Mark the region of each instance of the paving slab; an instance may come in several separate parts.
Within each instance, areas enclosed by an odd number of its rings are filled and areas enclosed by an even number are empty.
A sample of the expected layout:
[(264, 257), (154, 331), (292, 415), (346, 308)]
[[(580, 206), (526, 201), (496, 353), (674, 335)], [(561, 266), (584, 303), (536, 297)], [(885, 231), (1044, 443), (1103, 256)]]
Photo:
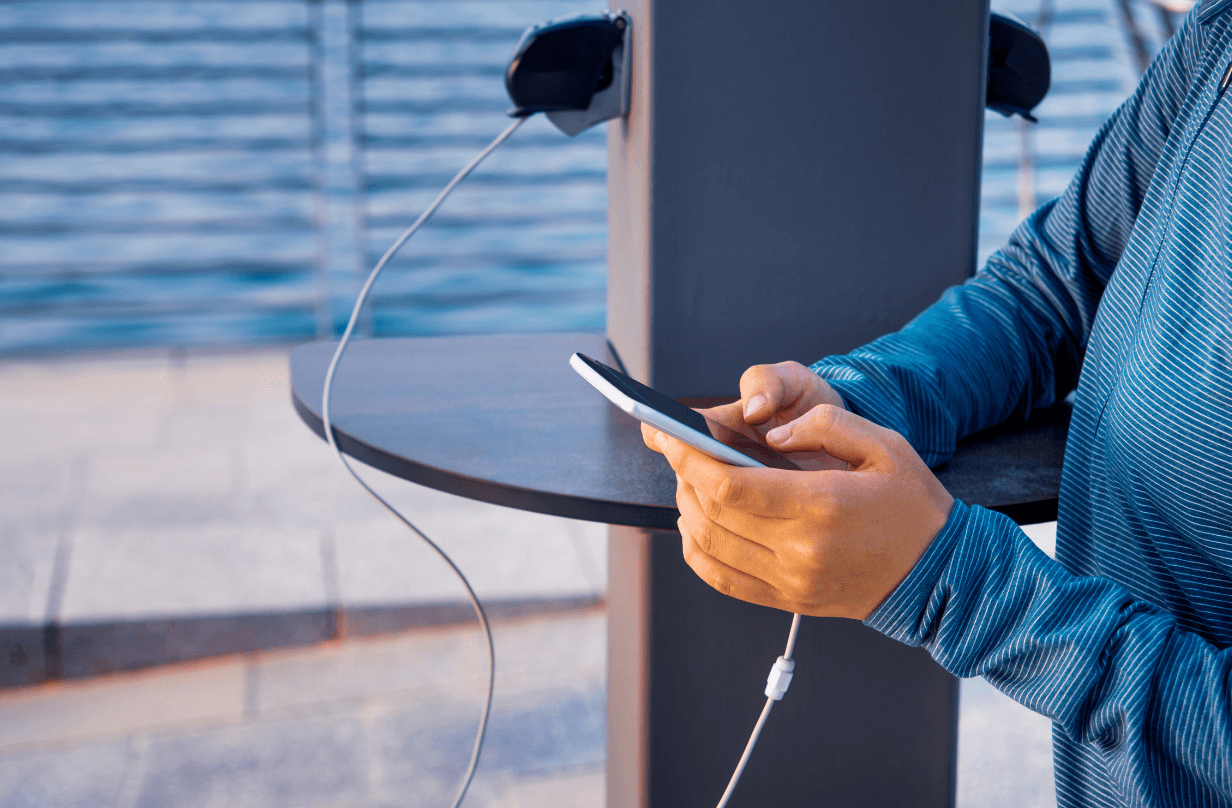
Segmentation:
[(0, 808), (113, 808), (122, 790), (129, 758), (127, 742), (121, 741), (95, 746), (89, 746), (50, 752), (36, 752), (0, 757)]
[(85, 495), (91, 499), (107, 501), (120, 501), (130, 499), (155, 499), (191, 495), (224, 497), (236, 494), (238, 452), (226, 442), (190, 447), (180, 447), (175, 451), (151, 451), (117, 450), (93, 455), (86, 474)]
[(58, 458), (44, 457), (19, 457), (12, 455), (0, 455), (0, 525), (5, 529), (28, 533), (42, 531), (61, 531), (71, 524), (80, 505), (85, 476), (84, 457), (76, 454)]
[(606, 803), (606, 785), (604, 772), (599, 771), (553, 777), (514, 784), (503, 790), (501, 797), (506, 808), (541, 808), (545, 806), (600, 806)]
[(148, 349), (106, 356), (106, 363), (100, 364), (75, 358), (50, 358), (27, 361), (16, 360), (5, 364), (4, 375), (6, 383), (0, 396), (0, 407), (7, 412), (19, 411), (80, 413), (83, 409), (82, 390), (90, 394), (84, 409), (126, 411), (144, 407), (162, 409), (166, 407), (171, 378), (172, 355), (169, 349)]
[[(541, 776), (556, 769), (602, 768), (605, 758), (605, 697), (600, 686), (575, 692), (547, 692), (520, 694), (519, 700), (503, 699), (495, 703), (480, 771), (488, 778), (512, 775)], [(477, 723), (477, 704), (439, 700), (429, 712), (418, 705), (377, 715), (371, 725), (373, 752), (383, 760), (382, 776), (376, 790), (391, 795), (407, 795), (411, 805), (437, 805), (455, 789), (467, 764)]]
[(51, 679), (77, 679), (179, 662), (288, 647), (307, 646), (327, 642), (337, 636), (338, 615), (331, 610), (300, 610), (270, 614), (245, 613), (184, 618), (103, 621), (98, 623), (78, 623), (56, 624), (43, 632), (43, 658), (48, 670), (39, 679), (27, 679), (26, 683)]
[[(453, 629), (415, 632), (398, 641), (388, 637), (352, 640), (323, 647), (264, 653), (256, 666), (257, 708), (264, 713), (420, 692), (455, 691), (474, 696), (481, 693), (487, 669), (487, 649), (479, 629)], [(530, 687), (565, 687), (580, 677), (593, 681), (604, 676), (606, 668), (606, 615), (598, 609), (585, 613), (498, 623), (493, 627), (498, 659), (497, 690), (520, 691)], [(431, 665), (421, 664), (424, 659), (434, 660)]]
[[(466, 521), (453, 520), (449, 515), (406, 508), (402, 512), (417, 515), (416, 524), (445, 549), (483, 599), (509, 600), (553, 594), (563, 597), (602, 594), (607, 580), (597, 580), (598, 547), (605, 537), (605, 528), (584, 528), (555, 518), (491, 506), (473, 510)], [(458, 579), (440, 575), (445, 561), (394, 518), (381, 512), (376, 517), (359, 524), (337, 526), (331, 531), (336, 545), (342, 600), (348, 604), (363, 605), (406, 602), (413, 599), (456, 601), (466, 597)], [(591, 559), (589, 569), (583, 558)]]
[[(351, 806), (436, 805), (452, 795), (467, 758), (485, 687), (486, 658), (475, 629), (428, 630), (302, 649), (260, 653), (219, 663), (200, 663), (0, 693), (0, 727), (17, 727), (0, 736), (0, 784), (20, 784), (47, 805), (67, 804), (91, 787), (88, 804), (115, 806)], [(606, 619), (601, 611), (496, 624), (499, 676), (487, 752), (468, 805), (499, 806), (537, 792), (590, 794), (589, 800), (563, 804), (598, 808), (603, 798), (593, 785), (602, 782)], [(96, 776), (49, 783), (47, 773), (72, 762), (74, 756), (106, 758), (116, 775), (95, 786)]]
[(34, 684), (48, 679), (48, 661), (45, 653), (47, 629), (44, 625), (25, 622), (11, 623), (0, 623), (0, 689)]
[(318, 609), (326, 605), (321, 549), (318, 537), (292, 528), (247, 523), (231, 527), (170, 525), (134, 530), (80, 529), (73, 534), (73, 551), (60, 618), (63, 624), (170, 617), (184, 615), (218, 615)]
[(336, 716), (294, 718), (273, 724), (258, 723), (151, 738), (144, 779), (135, 802), (136, 808), (211, 808), (216, 805), (231, 808), (274, 808), (288, 806), (360, 804), (368, 788), (362, 722), (358, 716)]
[(0, 624), (28, 624), (40, 627), (46, 615), (48, 600), (60, 536), (60, 531), (50, 530), (36, 522), (29, 525), (7, 524), (0, 519), (0, 545), (3, 549), (3, 562), (0, 566)]

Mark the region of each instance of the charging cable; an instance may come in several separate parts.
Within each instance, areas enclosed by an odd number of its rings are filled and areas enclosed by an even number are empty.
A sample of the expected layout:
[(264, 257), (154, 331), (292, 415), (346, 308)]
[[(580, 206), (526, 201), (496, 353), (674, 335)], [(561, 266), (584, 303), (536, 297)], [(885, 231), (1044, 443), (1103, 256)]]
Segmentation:
[[(385, 253), (377, 263), (360, 290), (348, 321), (326, 372), (322, 401), (322, 419), (327, 441), (338, 459), (354, 479), (379, 503), (418, 536), (445, 561), (463, 585), (484, 633), (487, 644), (489, 664), (487, 688), (481, 719), (477, 731), (469, 764), (451, 808), (460, 806), (473, 779), (481, 754), (491, 710), (495, 677), (495, 658), (493, 637), (487, 616), (468, 579), (443, 549), (362, 479), (339, 448), (333, 429), (330, 408), (334, 380), (337, 369), (375, 282), (388, 263), (405, 243), (436, 211), (459, 183), (523, 124), (529, 116), (522, 116), (514, 121), (452, 179), (428, 207)], [(725, 808), (743, 772), (774, 703), (782, 698), (790, 685), (795, 665), (792, 655), (801, 617), (794, 613), (785, 652), (774, 664), (768, 677), (765, 692), (767, 700), (729, 783), (716, 808)]]
[(356, 326), (362, 309), (378, 276), (406, 241), (430, 218), (458, 184), (527, 120), (526, 116), (518, 118), (457, 174), (428, 207), (382, 256), (360, 290), (347, 324), (327, 369), (322, 400), (322, 418), (327, 441), (339, 460), (354, 479), (378, 502), (424, 541), (446, 562), (463, 584), (483, 630), (487, 643), (489, 666), (486, 697), (469, 764), (451, 808), (458, 808), (466, 795), (479, 761), (490, 715), (494, 689), (495, 671), (494, 640), (486, 614), (469, 581), (452, 559), (432, 540), (362, 479), (339, 449), (332, 425), (330, 405), (335, 373)]
[(742, 774), (774, 704), (781, 699), (786, 692), (792, 679), (795, 666), (792, 656), (801, 618), (801, 614), (794, 614), (784, 654), (777, 659), (768, 676), (765, 691), (767, 699), (730, 781), (716, 808), (725, 808)]

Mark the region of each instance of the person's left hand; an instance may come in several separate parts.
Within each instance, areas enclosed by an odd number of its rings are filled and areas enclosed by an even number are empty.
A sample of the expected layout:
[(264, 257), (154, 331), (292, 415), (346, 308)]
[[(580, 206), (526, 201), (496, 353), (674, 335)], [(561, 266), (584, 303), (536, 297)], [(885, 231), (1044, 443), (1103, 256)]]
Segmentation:
[(825, 451), (848, 464), (848, 470), (795, 471), (737, 467), (720, 462), (662, 433), (651, 436), (651, 444), (663, 453), (678, 475), (677, 502), (685, 560), (714, 589), (740, 599), (803, 614), (865, 619), (908, 574), (948, 519), (954, 500), (902, 436), (834, 405), (820, 405), (796, 420), (767, 433), (767, 443), (780, 452)]

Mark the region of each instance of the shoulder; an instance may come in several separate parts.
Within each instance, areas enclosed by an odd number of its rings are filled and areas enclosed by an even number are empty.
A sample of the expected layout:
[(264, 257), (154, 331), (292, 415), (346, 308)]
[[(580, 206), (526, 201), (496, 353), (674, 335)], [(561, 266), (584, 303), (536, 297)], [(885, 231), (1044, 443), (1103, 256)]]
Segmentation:
[[(1196, 80), (1210, 79), (1201, 68), (1226, 53), (1232, 40), (1232, 0), (1202, 0), (1186, 17), (1183, 23), (1166, 47), (1175, 51), (1173, 59), (1184, 65)], [(1220, 75), (1213, 78), (1218, 81)]]

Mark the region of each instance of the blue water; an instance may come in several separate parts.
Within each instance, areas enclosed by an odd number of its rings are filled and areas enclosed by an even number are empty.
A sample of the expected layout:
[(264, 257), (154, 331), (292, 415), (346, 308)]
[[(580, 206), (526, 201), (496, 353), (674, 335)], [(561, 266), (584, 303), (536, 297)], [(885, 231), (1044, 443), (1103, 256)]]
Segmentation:
[[(36, 0), (0, 6), (0, 353), (64, 351), (129, 345), (217, 345), (306, 339), (336, 331), (367, 268), (461, 166), (508, 123), (501, 71), (520, 32), (531, 23), (599, 7), (574, 0), (327, 0)], [(605, 134), (602, 126), (572, 140), (535, 118), (465, 184), (406, 249), (377, 288), (369, 329), (376, 334), (430, 334), (603, 328), (605, 303)], [(1034, 167), (1023, 175), (1023, 132), (1016, 121), (987, 117), (980, 256), (1003, 242), (1025, 208), (1060, 193), (1097, 126), (1131, 89), (1135, 78), (1112, 0), (1059, 0), (1046, 33), (1054, 50), (1054, 91), (1037, 112), (1042, 122), (1026, 135)], [(1039, 0), (995, 4), (1030, 20), (1039, 12)], [(348, 81), (350, 59), (358, 66), (359, 81)]]
[[(373, 0), (352, 6), (291, 0), (43, 0), (0, 5), (0, 353), (131, 345), (208, 345), (308, 339), (337, 328), (365, 271), (458, 168), (508, 123), (501, 71), (521, 31), (529, 24), (591, 7), (576, 0)], [(602, 329), (605, 303), (605, 140), (601, 128), (572, 141), (540, 121), (532, 121), (456, 193), (435, 221), (410, 243), (377, 288), (370, 325), (379, 334), (422, 334), (488, 331)], [(350, 59), (356, 60), (361, 79), (348, 82)]]

